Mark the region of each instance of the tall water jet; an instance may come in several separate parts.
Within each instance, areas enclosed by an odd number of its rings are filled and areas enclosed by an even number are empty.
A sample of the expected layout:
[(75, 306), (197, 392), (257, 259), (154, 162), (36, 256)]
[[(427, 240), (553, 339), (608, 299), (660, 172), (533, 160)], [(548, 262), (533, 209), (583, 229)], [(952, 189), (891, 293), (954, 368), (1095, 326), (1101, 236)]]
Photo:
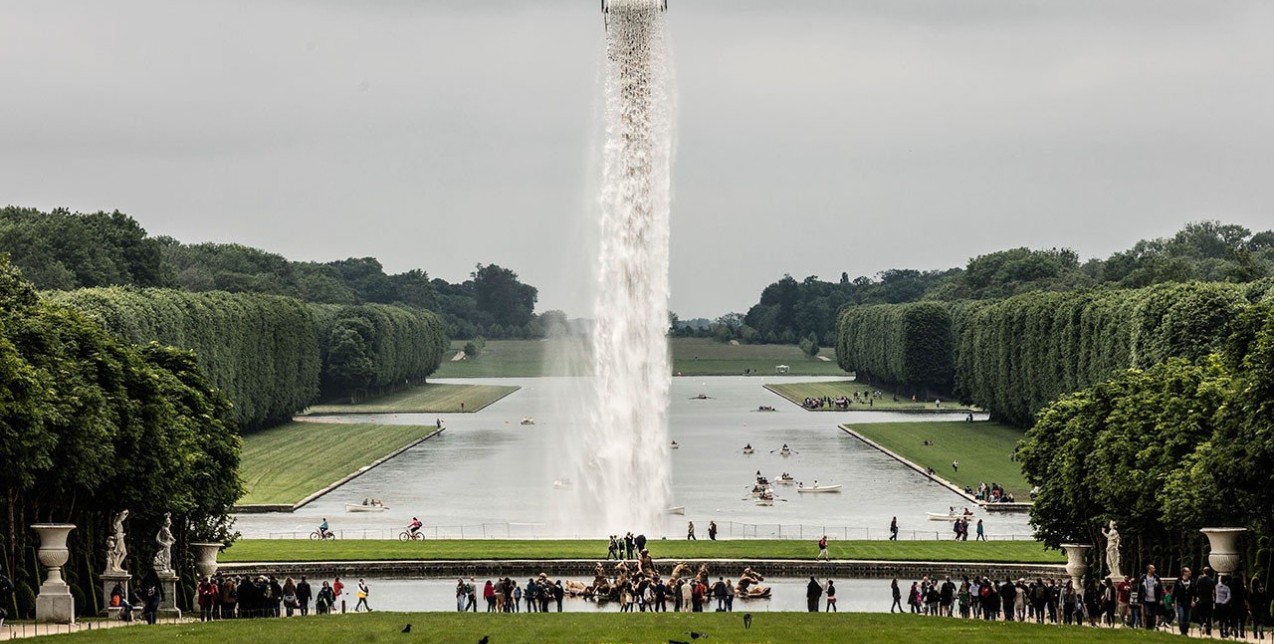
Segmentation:
[(605, 126), (600, 203), (600, 241), (592, 342), (593, 382), (586, 420), (575, 433), (579, 443), (574, 465), (577, 503), (576, 527), (592, 533), (621, 533), (628, 530), (662, 533), (663, 515), (671, 500), (667, 413), (671, 375), (667, 340), (670, 182), (673, 141), (670, 55), (664, 25), (665, 0), (604, 0), (602, 4), (606, 29)]

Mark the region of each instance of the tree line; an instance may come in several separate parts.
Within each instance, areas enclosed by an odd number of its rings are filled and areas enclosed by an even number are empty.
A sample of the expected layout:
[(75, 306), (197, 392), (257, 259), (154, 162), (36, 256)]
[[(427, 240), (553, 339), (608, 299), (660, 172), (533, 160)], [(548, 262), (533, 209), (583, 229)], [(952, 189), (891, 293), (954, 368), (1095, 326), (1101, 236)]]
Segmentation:
[(285, 296), (308, 302), (339, 305), (388, 304), (432, 310), (441, 316), (451, 337), (523, 338), (545, 336), (544, 324), (533, 312), (539, 294), (535, 287), (522, 283), (515, 272), (493, 264), (477, 265), (466, 281), (453, 284), (416, 269), (389, 275), (377, 259), (368, 257), (325, 262), (291, 261), (277, 254), (238, 244), (184, 244), (170, 237), (150, 237), (134, 218), (117, 211), (82, 214), (59, 209), (47, 213), (28, 208), (7, 207), (0, 210), (0, 249), (9, 253), (12, 261), (39, 290), (60, 290), (112, 286), (158, 287), (197, 292), (221, 291)]
[(988, 410), (996, 418), (1022, 427), (1031, 426), (1038, 411), (1059, 396), (1104, 381), (1119, 369), (1150, 367), (1173, 357), (1196, 359), (1219, 350), (1230, 333), (1234, 317), (1274, 289), (1274, 278), (1248, 284), (1206, 283), (1162, 284), (1140, 289), (1088, 289), (1065, 292), (1030, 292), (998, 300), (918, 303), (845, 308), (839, 319), (836, 355), (841, 368), (858, 373), (861, 380), (899, 387), (906, 392), (931, 396), (950, 395)]
[(1124, 570), (1138, 570), (1152, 562), (1171, 575), (1182, 565), (1201, 566), (1207, 543), (1198, 530), (1205, 527), (1232, 526), (1249, 528), (1243, 560), (1248, 572), (1270, 577), (1274, 562), (1267, 538), (1274, 528), (1274, 495), (1270, 494), (1269, 472), (1274, 468), (1274, 296), (1269, 295), (1237, 312), (1204, 355), (1169, 358), (1150, 367), (1119, 370), (1110, 379), (1062, 396), (1044, 407), (1017, 452), (1028, 480), (1039, 488), (1031, 517), (1037, 536), (1053, 548), (1065, 542), (1101, 543), (1100, 528), (1115, 519), (1126, 547)]
[(88, 314), (120, 337), (135, 344), (157, 342), (194, 351), (207, 378), (233, 402), (232, 418), (246, 432), (284, 422), (319, 399), (321, 391), (332, 397), (355, 398), (421, 381), (438, 367), (448, 344), (443, 324), (434, 313), (413, 308), (374, 304), (343, 306), (309, 305), (288, 297), (248, 293), (205, 292), (195, 293), (165, 289), (140, 289), (113, 287), (50, 293), (49, 300)]
[[(931, 271), (889, 269), (872, 277), (862, 276), (852, 279), (844, 272), (837, 283), (811, 276), (799, 281), (788, 275), (766, 287), (746, 315), (731, 314), (713, 324), (684, 329), (683, 334), (719, 336), (749, 342), (794, 344), (811, 336), (828, 347), (835, 343), (838, 312), (845, 307), (930, 301), (942, 302), (1000, 299), (1035, 291), (1064, 292), (1102, 287), (1132, 289), (1163, 283), (1182, 283), (1192, 281), (1243, 283), (1274, 276), (1274, 230), (1254, 233), (1245, 227), (1210, 221), (1188, 224), (1171, 237), (1139, 241), (1131, 249), (1084, 261), (1072, 249), (1009, 249), (971, 258), (965, 267)], [(738, 324), (729, 323), (737, 315)]]
[[(0, 571), (14, 579), (17, 591), (4, 608), (12, 615), (31, 617), (40, 576), (36, 560), (37, 539), (27, 526), (33, 523), (75, 523), (69, 542), (71, 556), (63, 571), (82, 614), (94, 615), (102, 608), (97, 573), (104, 569), (104, 546), (112, 513), (127, 507), (132, 513), (128, 519), (128, 570), (146, 570), (155, 552), (155, 536), (166, 512), (171, 512), (178, 545), (173, 551), (174, 562), (186, 579), (193, 579), (193, 556), (184, 549), (189, 542), (227, 539), (229, 510), (243, 492), (237, 474), (240, 444), (230, 402), (206, 376), (193, 352), (153, 343), (133, 344), (109, 331), (89, 315), (70, 306), (42, 299), (6, 258), (0, 257), (0, 383), (5, 394), (0, 400), (0, 513), (4, 534), (0, 541)], [(190, 588), (185, 588), (184, 604), (189, 605)]]

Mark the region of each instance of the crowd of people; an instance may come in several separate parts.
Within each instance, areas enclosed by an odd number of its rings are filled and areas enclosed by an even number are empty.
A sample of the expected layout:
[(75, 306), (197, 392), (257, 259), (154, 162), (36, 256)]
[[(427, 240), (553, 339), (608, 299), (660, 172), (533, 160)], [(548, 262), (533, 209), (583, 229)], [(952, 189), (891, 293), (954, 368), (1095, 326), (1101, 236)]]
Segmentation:
[[(364, 579), (360, 579), (351, 594), (338, 576), (331, 582), (324, 580), (317, 588), (303, 575), (297, 581), (290, 577), (280, 580), (274, 576), (217, 576), (201, 577), (196, 587), (195, 601), (201, 621), (229, 619), (289, 617), (296, 615), (306, 616), (311, 612), (311, 600), (315, 614), (345, 612), (341, 602), (356, 598), (354, 612), (372, 611), (368, 602), (370, 590)], [(130, 620), (133, 605), (140, 603), (144, 608), (144, 616), (149, 623), (154, 623), (154, 613), (162, 596), (162, 587), (157, 590), (143, 580), (136, 594), (131, 598), (125, 596), (122, 584), (117, 584), (111, 594), (111, 606), (121, 608), (121, 618)]]
[(1189, 635), (1191, 630), (1206, 636), (1246, 638), (1249, 631), (1261, 641), (1270, 623), (1270, 597), (1260, 579), (1244, 580), (1243, 575), (1216, 575), (1207, 567), (1197, 578), (1185, 567), (1176, 580), (1166, 582), (1157, 575), (1154, 566), (1149, 566), (1146, 573), (1135, 579), (1126, 575), (1118, 584), (1109, 579), (1090, 579), (1084, 588), (1076, 588), (1071, 581), (1011, 579), (996, 581), (986, 577), (964, 577), (957, 583), (948, 576), (941, 579), (925, 577), (904, 590), (895, 578), (891, 584), (892, 598), (890, 612), (910, 612), (916, 614), (986, 620), (1031, 621), (1039, 623), (1156, 629), (1161, 627)]
[[(562, 603), (566, 592), (560, 580), (552, 583), (545, 574), (541, 574), (539, 578), (529, 578), (524, 587), (511, 578), (506, 577), (493, 581), (488, 579), (482, 589), (482, 597), (486, 607), (486, 612), (503, 612), (507, 613), (522, 612), (522, 604), (525, 600), (525, 612), (550, 612), (550, 604), (556, 604), (556, 612), (562, 612)], [(456, 589), (457, 611), (462, 612), (470, 611), (477, 612), (477, 584), (472, 576), (467, 580), (458, 577)]]
[(814, 410), (833, 408), (840, 410), (847, 410), (851, 404), (861, 404), (869, 407), (874, 407), (874, 399), (883, 395), (879, 390), (871, 393), (854, 391), (852, 397), (842, 395), (834, 399), (830, 396), (816, 397), (805, 397), (802, 403), (803, 408)]

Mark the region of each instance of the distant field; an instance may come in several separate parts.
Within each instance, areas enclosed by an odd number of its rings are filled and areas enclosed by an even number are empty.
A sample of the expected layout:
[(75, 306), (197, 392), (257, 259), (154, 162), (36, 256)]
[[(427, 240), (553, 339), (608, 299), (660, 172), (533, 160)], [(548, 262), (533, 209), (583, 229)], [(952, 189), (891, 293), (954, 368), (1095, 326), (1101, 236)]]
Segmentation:
[(379, 397), (355, 404), (332, 404), (316, 405), (306, 410), (306, 415), (363, 414), (386, 413), (443, 413), (476, 412), (518, 390), (518, 387), (510, 386), (444, 384), (427, 383), (406, 390)]
[(244, 436), (240, 470), (247, 492), (239, 501), (239, 505), (262, 504), (292, 504), (373, 462), (436, 431), (435, 427), (362, 423), (354, 424), (315, 422), (295, 422)]
[[(607, 545), (603, 540), (427, 540), (419, 542), (403, 542), (384, 540), (338, 540), (325, 542), (290, 540), (240, 540), (220, 556), (221, 562), (362, 561), (387, 560), (456, 560), (475, 559), (504, 560), (527, 559), (532, 560), (605, 558)], [(914, 561), (960, 561), (990, 563), (1062, 563), (1065, 559), (1059, 552), (1046, 550), (1036, 541), (957, 542), (953, 541), (846, 541), (830, 540), (829, 553), (835, 559)], [(813, 559), (817, 553), (816, 539), (812, 537), (805, 540), (660, 540), (647, 543), (652, 556), (661, 559)]]
[[(898, 396), (886, 391), (880, 398), (871, 398), (870, 395), (879, 388), (847, 380), (835, 382), (768, 384), (766, 388), (800, 406), (807, 397), (818, 398), (828, 397), (834, 400), (843, 395), (851, 401), (849, 411), (948, 411), (957, 412), (974, 410), (951, 401), (942, 401), (940, 406), (934, 401), (912, 401), (910, 397)], [(840, 411), (833, 406), (824, 408), (817, 411)], [(853, 401), (855, 392), (859, 395), (860, 402)], [(872, 400), (871, 405), (865, 404), (865, 400)]]
[[(847, 423), (847, 427), (920, 466), (933, 468), (938, 476), (961, 487), (967, 486), (976, 489), (979, 482), (1000, 484), (1020, 502), (1029, 501), (1028, 493), (1030, 488), (1018, 464), (1011, 457), (1016, 445), (1024, 436), (1024, 430), (988, 421), (971, 423), (957, 422), (920, 422), (867, 424)], [(959, 471), (953, 471), (952, 460), (959, 460)]]
[[(689, 376), (742, 375), (747, 370), (759, 375), (773, 375), (777, 365), (788, 365), (791, 375), (810, 376), (842, 376), (847, 374), (837, 366), (833, 349), (825, 349), (820, 353), (827, 361), (808, 358), (797, 347), (789, 345), (733, 345), (700, 338), (672, 338), (670, 342), (674, 372)], [(566, 361), (558, 357), (569, 353), (580, 357), (575, 363), (587, 371), (589, 363), (586, 346), (582, 343), (563, 340), (495, 340), (489, 342), (477, 359), (452, 362), (449, 356), (433, 376), (439, 378), (462, 378), (527, 377), (576, 375)], [(464, 341), (455, 341), (452, 346), (451, 356), (463, 348)]]

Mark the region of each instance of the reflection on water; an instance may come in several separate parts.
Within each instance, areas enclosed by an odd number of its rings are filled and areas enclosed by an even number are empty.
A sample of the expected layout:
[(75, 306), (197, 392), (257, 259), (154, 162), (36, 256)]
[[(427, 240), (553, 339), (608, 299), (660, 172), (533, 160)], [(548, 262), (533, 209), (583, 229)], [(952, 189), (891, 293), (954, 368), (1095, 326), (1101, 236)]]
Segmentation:
[[(433, 612), (452, 611), (456, 609), (456, 579), (389, 579), (365, 578), (369, 588), (369, 603), (375, 611), (414, 612)], [(835, 579), (837, 610), (848, 612), (887, 612), (891, 601), (890, 580)], [(771, 599), (734, 600), (734, 612), (803, 611), (807, 609), (806, 594), (808, 579), (786, 578), (775, 578), (764, 581), (773, 590)], [(619, 602), (596, 602), (569, 598), (563, 600), (563, 612), (619, 612)], [(477, 578), (479, 611), (487, 610), (480, 593), (486, 578)], [(356, 586), (357, 579), (345, 578), (347, 589)], [(347, 611), (352, 610), (355, 599), (347, 597)], [(713, 601), (705, 610), (715, 610), (717, 602)], [(527, 579), (517, 580), (520, 586), (525, 587)], [(826, 602), (821, 601), (819, 610), (824, 610)], [(820, 584), (826, 585), (827, 579), (819, 578)], [(672, 601), (668, 600), (668, 609), (672, 611)], [(550, 610), (556, 610), (555, 605), (550, 601)], [(527, 610), (524, 601), (520, 610)]]
[[(885, 536), (891, 517), (896, 516), (905, 539), (920, 530), (919, 538), (946, 538), (950, 524), (928, 521), (926, 514), (967, 503), (960, 497), (836, 429), (840, 422), (884, 422), (922, 419), (959, 421), (963, 416), (918, 416), (887, 412), (806, 412), (762, 388), (763, 383), (781, 380), (773, 377), (674, 378), (670, 411), (670, 435), (680, 446), (672, 452), (674, 505), (685, 506), (685, 516), (669, 516), (664, 537), (685, 538), (687, 520), (695, 521), (699, 537), (704, 539), (709, 519), (721, 524), (724, 537), (778, 536), (778, 524), (783, 524), (782, 538), (816, 538), (826, 525), (831, 538), (856, 538)], [(370, 530), (369, 537), (396, 531), (417, 515), (428, 526), (489, 526), (466, 529), (466, 537), (572, 536), (595, 537), (604, 535), (582, 534), (573, 526), (550, 526), (554, 480), (564, 478), (554, 448), (554, 433), (569, 431), (554, 414), (554, 398), (576, 390), (566, 378), (529, 378), (450, 382), (516, 384), (523, 389), (476, 414), (441, 415), (448, 429), (442, 436), (427, 441), (295, 512), (240, 516), (236, 527), (249, 537), (284, 531), (309, 532), (325, 517), (336, 530)], [(841, 494), (800, 494), (780, 486), (774, 506), (757, 506), (748, 493), (757, 470), (771, 478), (788, 471), (799, 481), (844, 485)], [(1026, 514), (983, 514), (989, 535), (1030, 535)], [(348, 514), (343, 504), (360, 502), (366, 497), (380, 497), (391, 509), (377, 514)], [(379, 423), (432, 424), (437, 415), (398, 414), (379, 417)], [(796, 451), (785, 458), (776, 451), (786, 442)], [(740, 452), (746, 442), (757, 449), (750, 457)], [(753, 411), (761, 405), (775, 405), (777, 412)], [(519, 425), (524, 416), (536, 417), (536, 425)], [(377, 420), (367, 416), (349, 416), (350, 421)], [(819, 378), (795, 377), (785, 381), (813, 381)]]

